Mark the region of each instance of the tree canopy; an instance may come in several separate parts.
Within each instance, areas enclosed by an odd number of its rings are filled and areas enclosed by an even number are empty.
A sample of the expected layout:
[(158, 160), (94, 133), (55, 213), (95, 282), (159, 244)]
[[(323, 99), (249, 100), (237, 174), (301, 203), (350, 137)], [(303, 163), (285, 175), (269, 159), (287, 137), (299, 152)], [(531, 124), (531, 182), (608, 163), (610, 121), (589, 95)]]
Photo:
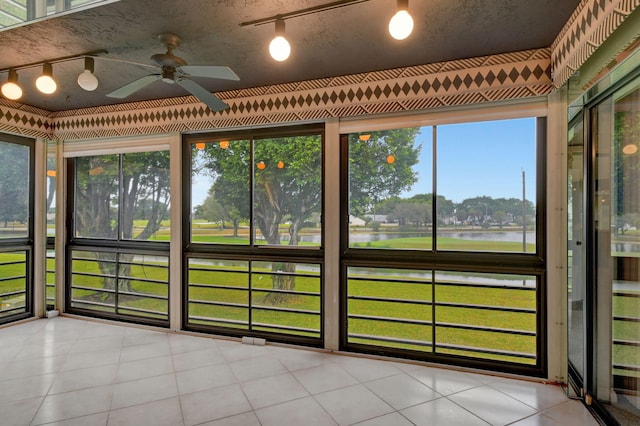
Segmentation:
[(29, 217), (29, 148), (26, 146), (12, 143), (0, 142), (0, 179), (0, 216), (0, 221), (4, 221), (5, 225), (9, 222), (18, 222), (25, 223)]
[(414, 146), (415, 139), (419, 132), (420, 128), (403, 128), (376, 132), (371, 132), (368, 139), (364, 140), (355, 134), (350, 136), (349, 145), (349, 210), (351, 214), (360, 215), (370, 211), (381, 201), (397, 196), (404, 191), (409, 190), (413, 184), (417, 182), (417, 173), (412, 167), (418, 163), (422, 145)]

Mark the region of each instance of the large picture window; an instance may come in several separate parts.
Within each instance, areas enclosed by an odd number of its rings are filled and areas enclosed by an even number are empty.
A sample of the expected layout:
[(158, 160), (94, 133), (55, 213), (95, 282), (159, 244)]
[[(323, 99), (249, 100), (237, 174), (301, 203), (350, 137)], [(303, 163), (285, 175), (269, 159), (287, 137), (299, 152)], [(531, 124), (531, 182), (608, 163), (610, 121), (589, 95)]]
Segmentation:
[(194, 135), (186, 137), (185, 181), (192, 184), (184, 190), (191, 198), (186, 202), (191, 214), (182, 227), (187, 230), (185, 244), (187, 258), (184, 320), (187, 328), (228, 334), (265, 336), (270, 339), (320, 345), (322, 337), (322, 313), (321, 294), (322, 271), (323, 129), (317, 125), (226, 134)]
[[(536, 118), (519, 119), (410, 128), (349, 134), (349, 247), (356, 248), (402, 249), (536, 253)], [(433, 239), (435, 228), (437, 239)]]
[(197, 141), (191, 145), (191, 198), (192, 220), (190, 225), (192, 242), (221, 244), (319, 247), (321, 243), (322, 169), (322, 137), (319, 133), (301, 134), (287, 136), (256, 137), (249, 139), (226, 139), (206, 141)]
[(540, 181), (544, 178), (543, 160), (545, 129), (545, 119), (524, 118), (356, 132), (342, 135), (342, 165), (347, 177), (343, 182), (345, 206), (343, 210), (343, 290), (342, 319), (345, 325), (341, 343), (345, 349), (394, 355), (544, 376), (544, 252), (543, 248), (544, 216)]
[(75, 237), (103, 239), (140, 240), (158, 239), (169, 240), (169, 154), (163, 150), (158, 152), (104, 155), (80, 157), (75, 160)]
[(169, 153), (165, 151), (84, 156), (71, 159), (73, 173), (69, 213), (72, 217), (74, 227), (67, 254), (68, 274), (67, 306), (73, 311), (111, 318), (124, 319), (160, 325), (168, 325), (169, 265), (168, 245), (170, 228), (169, 213), (170, 204), (169, 183)]

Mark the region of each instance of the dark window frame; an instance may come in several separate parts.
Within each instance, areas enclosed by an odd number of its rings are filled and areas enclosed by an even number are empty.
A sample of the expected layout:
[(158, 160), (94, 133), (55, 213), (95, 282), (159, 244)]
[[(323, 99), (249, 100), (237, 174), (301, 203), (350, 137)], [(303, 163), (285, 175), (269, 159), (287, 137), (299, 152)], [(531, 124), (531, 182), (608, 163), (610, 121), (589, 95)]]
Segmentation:
[(25, 279), (26, 283), (25, 292), (25, 312), (0, 318), (0, 325), (3, 324), (31, 317), (34, 315), (34, 238), (35, 222), (34, 218), (35, 210), (35, 140), (19, 136), (6, 134), (1, 135), (2, 142), (25, 146), (29, 148), (29, 222), (27, 226), (27, 236), (23, 237), (15, 238), (0, 239), (0, 252), (25, 251), (26, 261), (25, 269), (26, 275)]
[[(433, 229), (433, 250), (399, 250), (373, 249), (349, 247), (349, 134), (340, 134), (340, 190), (341, 239), (340, 244), (340, 350), (385, 355), (469, 367), (540, 377), (546, 377), (548, 365), (547, 350), (546, 227), (547, 204), (546, 199), (546, 187), (547, 117), (531, 117), (536, 119), (536, 253), (492, 252), (436, 250), (437, 231)], [(453, 355), (427, 354), (415, 351), (379, 346), (348, 343), (347, 280), (347, 271), (350, 266), (386, 267), (419, 270), (484, 273), (488, 272), (532, 275), (537, 277), (536, 304), (537, 308), (536, 325), (536, 364), (532, 366), (521, 364)], [(436, 218), (437, 200), (437, 184), (434, 179), (434, 202), (432, 206), (432, 217)], [(433, 165), (437, 164), (436, 143), (434, 143)]]
[[(162, 327), (168, 329), (171, 316), (171, 292), (167, 290), (167, 310), (166, 319), (149, 318), (141, 316), (113, 313), (72, 306), (72, 274), (73, 251), (91, 251), (112, 252), (116, 254), (138, 254), (163, 256), (169, 259), (170, 255), (170, 242), (134, 240), (123, 239), (120, 227), (124, 194), (122, 190), (123, 156), (130, 153), (124, 152), (115, 152), (108, 154), (96, 154), (90, 156), (111, 155), (119, 156), (118, 165), (120, 174), (118, 193), (119, 200), (118, 207), (118, 220), (117, 237), (113, 239), (75, 236), (75, 216), (77, 159), (83, 157), (70, 157), (65, 159), (65, 167), (68, 178), (66, 182), (66, 228), (64, 257), (65, 261), (65, 298), (64, 303), (66, 312), (104, 319)], [(170, 154), (170, 150), (159, 150), (166, 152)], [(167, 275), (170, 277), (170, 270)]]
[[(253, 217), (253, 150), (251, 150), (250, 173), (250, 241), (249, 245), (222, 244), (195, 242), (191, 241), (191, 147), (197, 143), (240, 140), (249, 140), (252, 145), (254, 140), (294, 136), (321, 135), (321, 192), (325, 193), (325, 128), (324, 123), (250, 129), (234, 131), (191, 134), (183, 134), (182, 167), (182, 203), (181, 207), (182, 229), (182, 282), (181, 297), (182, 309), (181, 328), (185, 330), (240, 337), (249, 335), (283, 343), (291, 343), (314, 347), (324, 347), (324, 317), (325, 313), (324, 300), (324, 248), (325, 230), (324, 225), (325, 197), (321, 200), (321, 244), (316, 247), (257, 245), (253, 240), (255, 232)], [(320, 268), (320, 326), (319, 339), (300, 336), (253, 330), (198, 325), (189, 322), (189, 261), (192, 258), (248, 261), (250, 265), (254, 262), (283, 262), (317, 264)]]

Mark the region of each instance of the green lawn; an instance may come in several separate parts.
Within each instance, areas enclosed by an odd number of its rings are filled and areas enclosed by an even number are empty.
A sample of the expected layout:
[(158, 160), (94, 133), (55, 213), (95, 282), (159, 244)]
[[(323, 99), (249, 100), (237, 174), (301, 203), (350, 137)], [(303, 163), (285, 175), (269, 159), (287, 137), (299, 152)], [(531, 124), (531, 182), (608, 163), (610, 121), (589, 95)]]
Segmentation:
[[(400, 270), (395, 277), (374, 273), (358, 275), (366, 279), (348, 281), (347, 294), (351, 297), (376, 297), (382, 301), (349, 299), (347, 305), (349, 315), (435, 322), (435, 343), (535, 354), (536, 337), (492, 331), (470, 330), (439, 326), (443, 324), (473, 325), (535, 332), (535, 314), (449, 306), (434, 306), (432, 302), (448, 304), (469, 304), (492, 307), (536, 309), (535, 291), (520, 289), (511, 290), (504, 288), (478, 288), (465, 285), (453, 286), (433, 284), (426, 280), (416, 283), (395, 282), (389, 279), (407, 280)], [(273, 282), (270, 266), (256, 263), (250, 274), (247, 261), (222, 261), (218, 264), (193, 263), (189, 276), (189, 316), (209, 319), (208, 324), (216, 324), (217, 320), (228, 320), (232, 323), (217, 322), (220, 326), (248, 328), (250, 296), (253, 323), (265, 323), (265, 330), (285, 332), (268, 326), (275, 325), (306, 328), (317, 332), (288, 331), (300, 335), (317, 335), (321, 327), (319, 315), (269, 309), (302, 310), (319, 313), (321, 304), (320, 296), (311, 295), (297, 295), (275, 303), (269, 299)], [(352, 336), (348, 341), (430, 351), (434, 330), (429, 324), (404, 324), (396, 322), (353, 318), (348, 323), (349, 334), (406, 339), (406, 343), (386, 343)], [(143, 265), (133, 265), (130, 272), (135, 297), (122, 297), (119, 301), (120, 309), (129, 307), (159, 312), (159, 314), (147, 314), (128, 311), (127, 314), (166, 318), (168, 313), (168, 301), (151, 298), (152, 294), (168, 298), (168, 286), (143, 280), (168, 281), (168, 270), (153, 261), (148, 261)], [(108, 305), (90, 308), (113, 312), (115, 308), (111, 292), (104, 290), (104, 278), (75, 274), (73, 284), (91, 288), (87, 290), (73, 289), (73, 299), (99, 302)], [(614, 315), (636, 317), (640, 311), (640, 298), (614, 297)], [(24, 264), (8, 264), (13, 260), (25, 259), (21, 254), (1, 254), (0, 259), (0, 277), (24, 274)], [(614, 321), (614, 338), (624, 340), (640, 340), (636, 323)], [(481, 354), (462, 350), (437, 347), (437, 352), (529, 363), (536, 361), (528, 359), (501, 355)], [(320, 276), (296, 276), (295, 290), (301, 292), (320, 293)], [(86, 252), (81, 255), (89, 259), (74, 261), (73, 272), (101, 274), (98, 262), (92, 259), (93, 253)], [(638, 353), (636, 348), (614, 347), (615, 363), (638, 365)], [(24, 289), (24, 280), (0, 281), (0, 294)], [(403, 239), (380, 242), (408, 245), (415, 239)], [(211, 306), (197, 301), (235, 304), (239, 306)], [(523, 279), (512, 275), (494, 275), (506, 279)], [(480, 274), (456, 273), (466, 279)], [(387, 299), (398, 299), (422, 303), (402, 303)], [(492, 247), (503, 247), (511, 243), (492, 243)], [(196, 284), (204, 284), (210, 287), (197, 287)], [(459, 240), (451, 239), (450, 243), (455, 244)], [(253, 290), (249, 291), (249, 279)]]
[[(467, 240), (455, 238), (437, 237), (438, 249), (442, 250), (461, 251), (478, 251), (501, 252), (522, 252), (522, 243), (518, 242), (485, 241), (479, 240)], [(385, 240), (350, 244), (354, 248), (373, 248), (396, 249), (411, 249), (430, 250), (432, 247), (432, 237), (409, 237), (407, 238), (397, 238)], [(527, 253), (535, 253), (535, 244), (531, 243), (527, 243)]]

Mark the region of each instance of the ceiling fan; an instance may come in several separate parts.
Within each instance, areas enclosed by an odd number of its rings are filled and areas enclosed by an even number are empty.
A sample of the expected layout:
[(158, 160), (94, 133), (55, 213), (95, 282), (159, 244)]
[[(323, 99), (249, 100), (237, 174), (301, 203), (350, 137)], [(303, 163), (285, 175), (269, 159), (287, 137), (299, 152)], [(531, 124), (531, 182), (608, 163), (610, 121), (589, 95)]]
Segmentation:
[(228, 108), (228, 105), (197, 83), (193, 81), (190, 77), (199, 77), (223, 79), (238, 81), (239, 77), (228, 66), (198, 65), (187, 65), (186, 61), (174, 55), (172, 51), (180, 46), (182, 40), (179, 36), (169, 33), (164, 33), (157, 36), (167, 49), (167, 53), (151, 55), (152, 64), (161, 68), (161, 73), (151, 74), (138, 79), (106, 95), (107, 97), (122, 99), (151, 84), (158, 80), (171, 84), (177, 83), (206, 105), (213, 111), (221, 111)]

